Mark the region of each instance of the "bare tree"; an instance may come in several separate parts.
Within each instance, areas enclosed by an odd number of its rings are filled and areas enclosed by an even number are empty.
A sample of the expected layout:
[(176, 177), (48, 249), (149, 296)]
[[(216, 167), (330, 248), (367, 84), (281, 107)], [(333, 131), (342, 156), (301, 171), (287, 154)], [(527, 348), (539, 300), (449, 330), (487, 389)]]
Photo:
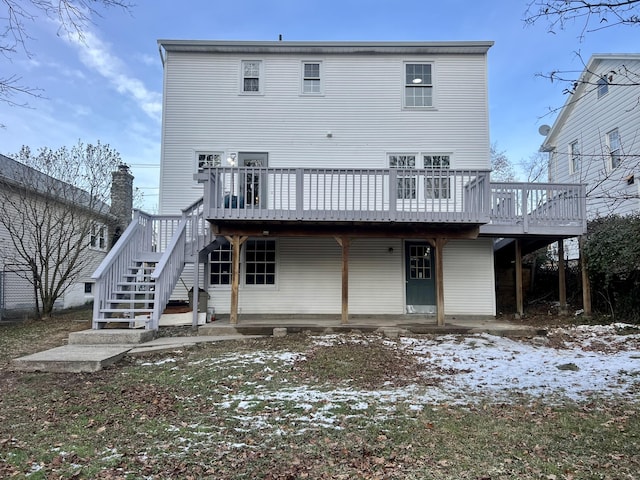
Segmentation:
[(558, 30), (564, 30), (569, 23), (582, 23), (580, 38), (591, 32), (621, 25), (640, 25), (640, 0), (608, 0), (598, 1), (576, 0), (532, 0), (528, 4), (524, 20), (525, 24), (532, 25), (542, 21), (547, 21), (547, 32), (554, 33)]
[[(84, 33), (91, 22), (93, 17), (100, 16), (100, 11), (105, 8), (117, 7), (126, 10), (132, 9), (132, 4), (125, 0), (0, 0), (0, 5), (4, 11), (0, 12), (0, 54), (9, 64), (15, 55), (24, 55), (30, 59), (33, 55), (30, 44), (33, 40), (29, 33), (30, 25), (34, 23), (43, 17), (56, 21), (59, 26), (59, 34), (84, 39)], [(8, 69), (2, 68), (3, 72), (0, 76), (0, 102), (15, 106), (17, 105), (26, 106), (26, 97), (41, 97), (43, 93), (41, 89), (31, 86), (25, 85), (21, 77), (7, 72)]]
[(528, 159), (520, 161), (518, 165), (523, 172), (525, 173), (526, 177), (525, 181), (530, 182), (542, 182), (548, 180), (549, 172), (549, 166), (548, 155), (539, 151), (531, 155), (530, 155)]
[(492, 143), (490, 148), (491, 164), (491, 180), (498, 182), (510, 182), (515, 181), (516, 177), (515, 171), (513, 165), (507, 156), (506, 151), (502, 151), (498, 149), (497, 143)]
[(111, 173), (121, 162), (119, 154), (108, 145), (99, 142), (94, 145), (80, 143), (69, 149), (65, 147), (55, 150), (44, 148), (35, 153), (25, 146), (16, 157), (17, 162), (3, 162), (4, 168), (0, 172), (0, 228), (7, 230), (9, 241), (0, 241), (0, 250), (5, 262), (20, 265), (29, 273), (27, 279), (33, 286), (37, 301), (36, 309), (39, 316), (50, 316), (56, 302), (95, 260), (90, 248), (105, 249), (107, 240), (105, 225), (110, 221), (108, 201)]

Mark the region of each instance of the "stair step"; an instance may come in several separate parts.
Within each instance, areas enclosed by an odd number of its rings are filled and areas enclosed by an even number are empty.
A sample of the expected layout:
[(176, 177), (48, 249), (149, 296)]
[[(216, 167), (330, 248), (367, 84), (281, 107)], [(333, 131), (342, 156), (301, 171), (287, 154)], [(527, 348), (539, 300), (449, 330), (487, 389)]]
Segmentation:
[(153, 303), (153, 299), (109, 299), (108, 298), (107, 303), (112, 304), (148, 304)]
[(111, 293), (115, 295), (140, 295), (138, 296), (145, 295), (153, 295), (155, 294), (155, 290), (113, 290)]
[(153, 312), (153, 308), (105, 308), (98, 310), (102, 313), (149, 313), (149, 314)]

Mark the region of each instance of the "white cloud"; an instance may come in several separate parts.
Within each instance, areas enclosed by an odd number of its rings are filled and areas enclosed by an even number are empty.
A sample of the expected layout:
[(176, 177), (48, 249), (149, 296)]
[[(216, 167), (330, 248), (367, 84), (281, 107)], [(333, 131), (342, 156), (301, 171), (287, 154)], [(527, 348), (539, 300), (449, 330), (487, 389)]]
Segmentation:
[(96, 35), (89, 31), (85, 31), (82, 39), (75, 35), (68, 39), (79, 51), (81, 61), (85, 65), (95, 71), (109, 81), (118, 92), (131, 98), (148, 116), (157, 121), (161, 121), (161, 113), (162, 107), (161, 94), (147, 89), (141, 80), (128, 75), (125, 63), (118, 57), (111, 52), (110, 45), (104, 42)]

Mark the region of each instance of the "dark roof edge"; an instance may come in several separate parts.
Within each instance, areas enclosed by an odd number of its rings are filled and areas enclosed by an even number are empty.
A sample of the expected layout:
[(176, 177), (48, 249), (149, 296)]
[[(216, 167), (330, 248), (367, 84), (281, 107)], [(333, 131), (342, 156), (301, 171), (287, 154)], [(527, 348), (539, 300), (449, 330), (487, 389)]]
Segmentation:
[(494, 41), (445, 41), (423, 42), (375, 42), (371, 41), (355, 42), (337, 41), (333, 42), (307, 41), (227, 41), (205, 40), (177, 40), (161, 39), (156, 42), (166, 51), (186, 52), (225, 53), (306, 53), (359, 54), (370, 53), (419, 54), (447, 54), (451, 53), (468, 54), (485, 54), (493, 45)]

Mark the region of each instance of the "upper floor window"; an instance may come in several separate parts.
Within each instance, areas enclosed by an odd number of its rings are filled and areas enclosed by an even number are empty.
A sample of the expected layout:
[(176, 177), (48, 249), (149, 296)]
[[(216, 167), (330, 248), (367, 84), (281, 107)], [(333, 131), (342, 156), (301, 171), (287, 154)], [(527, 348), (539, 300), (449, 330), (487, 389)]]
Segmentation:
[(579, 144), (577, 140), (569, 144), (569, 158), (570, 164), (569, 166), (571, 175), (580, 171), (580, 157)]
[(433, 107), (433, 91), (432, 64), (428, 63), (405, 63), (404, 96), (404, 107)]
[(609, 84), (607, 79), (606, 77), (602, 77), (598, 79), (597, 86), (597, 97), (600, 98), (607, 94), (608, 92), (608, 88)]
[(611, 168), (614, 169), (618, 167), (622, 162), (622, 158), (621, 141), (618, 129), (617, 128), (607, 133), (607, 141), (609, 149), (610, 160)]
[(196, 152), (197, 170), (199, 172), (206, 168), (214, 167), (218, 167), (222, 166), (223, 152)]
[(105, 251), (107, 247), (107, 227), (103, 224), (96, 223), (91, 226), (90, 239), (89, 246), (93, 249)]
[(322, 94), (321, 81), (321, 63), (317, 62), (303, 62), (303, 68), (302, 91), (303, 94)]
[[(398, 172), (397, 177), (397, 191), (396, 195), (397, 199), (417, 199), (417, 177), (414, 173), (405, 171), (404, 173)], [(416, 168), (416, 154), (392, 154), (388, 156), (390, 168), (394, 168), (406, 170)]]
[(257, 60), (250, 61), (242, 61), (242, 93), (247, 93), (258, 94), (262, 93), (263, 88), (262, 71), (262, 62)]

